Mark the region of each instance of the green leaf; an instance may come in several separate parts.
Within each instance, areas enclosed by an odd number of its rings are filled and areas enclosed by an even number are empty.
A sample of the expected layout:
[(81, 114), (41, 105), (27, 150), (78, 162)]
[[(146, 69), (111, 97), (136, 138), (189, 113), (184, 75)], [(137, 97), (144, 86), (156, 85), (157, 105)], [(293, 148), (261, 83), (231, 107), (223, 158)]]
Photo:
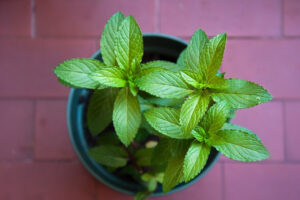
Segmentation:
[(169, 142), (170, 147), (172, 156), (175, 157), (183, 155), (185, 155), (188, 150), (188, 149), (193, 141), (193, 139), (188, 139), (184, 140), (180, 139), (170, 139)]
[(120, 12), (117, 12), (109, 19), (104, 28), (100, 42), (101, 52), (104, 63), (108, 66), (115, 66), (117, 65), (115, 53), (115, 46), (116, 38), (119, 28), (121, 24), (124, 19), (124, 15)]
[(153, 177), (148, 183), (148, 187), (147, 185), (148, 191), (153, 192), (156, 190), (157, 186), (157, 182)]
[(214, 133), (220, 130), (225, 122), (227, 121), (230, 110), (230, 108), (227, 103), (228, 102), (222, 101), (224, 102), (217, 103), (212, 106), (208, 111), (201, 122), (200, 125), (205, 131), (205, 132), (209, 134)]
[(270, 101), (273, 97), (261, 86), (251, 82), (239, 79), (227, 79), (226, 82), (227, 86), (225, 88), (218, 90), (214, 90), (212, 94), (211, 95), (214, 101), (218, 102), (220, 101), (224, 101), (224, 100), (228, 102), (232, 108), (238, 109), (251, 107), (256, 105)]
[(201, 76), (203, 81), (207, 81), (216, 75), (216, 74), (220, 67), (223, 57), (227, 37), (225, 33), (223, 33), (216, 36), (209, 40), (209, 41), (204, 47), (201, 53), (200, 59), (199, 62), (199, 68)]
[(58, 82), (64, 86), (71, 88), (80, 88), (82, 87), (75, 86), (59, 78), (57, 78)]
[[(145, 128), (140, 128), (134, 140), (135, 143), (139, 144), (143, 144), (147, 139), (150, 134)], [(151, 140), (148, 141), (151, 143)], [(147, 142), (145, 145), (146, 147)]]
[(119, 173), (120, 175), (124, 175), (128, 176), (128, 175), (136, 181), (139, 182), (141, 178), (140, 172), (130, 163), (129, 163), (124, 167), (120, 168)]
[(67, 83), (75, 87), (93, 89), (101, 89), (106, 87), (102, 85), (97, 81), (92, 80), (89, 75), (94, 72), (104, 67), (104, 64), (99, 61), (94, 59), (84, 58), (75, 58), (73, 59), (67, 60), (61, 63), (54, 69), (54, 73), (56, 74), (58, 78)]
[(133, 82), (129, 81), (129, 87), (130, 91), (133, 96), (137, 96), (138, 90), (138, 88)]
[(203, 143), (199, 143), (198, 141), (194, 141), (188, 150), (184, 160), (184, 171), (183, 169), (184, 174), (185, 182), (187, 182), (194, 178), (195, 176), (199, 174), (204, 167), (207, 161), (208, 157), (210, 153), (210, 146), (207, 145)]
[(236, 130), (248, 133), (249, 134), (251, 134), (255, 136), (260, 140), (255, 134), (256, 133), (254, 133), (250, 130), (241, 126), (229, 123), (225, 123), (222, 128), (222, 130)]
[(141, 175), (141, 179), (146, 182), (149, 182), (153, 177), (153, 175), (149, 173), (145, 173)]
[(141, 64), (137, 62), (138, 61), (134, 58), (133, 57), (131, 64), (130, 69), (128, 73), (129, 80), (133, 80), (134, 78), (132, 77), (137, 77), (138, 75), (139, 73), (140, 75), (141, 69)]
[(199, 126), (196, 126), (192, 134), (197, 141), (201, 142), (205, 141), (205, 137), (206, 139), (207, 134), (203, 128)]
[(200, 29), (198, 29), (193, 35), (189, 44), (187, 48), (187, 50), (185, 62), (185, 68), (192, 71), (196, 73), (201, 73), (202, 68), (201, 67), (200, 63), (200, 59), (202, 56), (202, 51), (205, 45), (208, 41), (208, 38), (205, 32)]
[(148, 62), (142, 65), (142, 69), (144, 70), (145, 69), (154, 68), (158, 68), (171, 71), (176, 72), (177, 72), (183, 69), (183, 67), (172, 62), (160, 60), (156, 60), (154, 61)]
[(140, 105), (141, 112), (143, 112), (148, 110), (154, 108), (154, 105), (149, 102), (145, 100), (143, 102), (139, 100), (142, 98), (139, 96), (138, 97)]
[(162, 138), (158, 143), (154, 149), (152, 154), (151, 161), (151, 165), (161, 165), (167, 162), (170, 158), (172, 154), (170, 147), (170, 145), (171, 139), (167, 138)]
[(136, 81), (137, 84), (140, 89), (149, 93), (155, 96), (157, 96), (163, 98), (169, 98), (180, 99), (192, 93), (193, 92), (184, 81), (180, 75), (179, 73), (172, 72), (168, 71), (164, 71), (162, 72), (154, 72), (140, 78)]
[(193, 140), (171, 139), (173, 138), (162, 138), (154, 149), (152, 154), (151, 163), (152, 166), (164, 166), (163, 171), (165, 170), (166, 164), (172, 157), (184, 156), (185, 155)]
[(95, 81), (97, 81), (102, 84), (107, 86), (116, 87), (125, 87), (126, 85), (125, 75), (124, 74), (121, 69), (120, 69), (116, 67), (105, 67), (90, 74), (90, 77)]
[(211, 79), (204, 85), (208, 88), (215, 89), (221, 89), (226, 87), (226, 83), (227, 84), (225, 79), (224, 78), (217, 75), (213, 76), (215, 77), (211, 77)]
[(216, 134), (212, 135), (212, 137), (208, 139), (208, 144), (212, 145), (219, 151), (226, 156), (234, 160), (246, 162), (263, 160), (269, 157), (269, 152), (255, 135), (239, 130), (221, 130)]
[(150, 68), (142, 68), (142, 69), (138, 75), (137, 74), (137, 78), (139, 78), (147, 75), (153, 72), (165, 71), (165, 69), (158, 67), (154, 67)]
[(97, 145), (120, 145), (120, 141), (115, 132), (105, 132), (100, 134), (99, 134), (97, 138)]
[(87, 116), (87, 124), (91, 134), (95, 136), (101, 132), (111, 123), (112, 119), (113, 103), (117, 95), (118, 90), (113, 88), (105, 88), (107, 89), (99, 90), (95, 90), (93, 94), (92, 94), (88, 105)]
[(172, 158), (171, 158), (166, 169), (163, 182), (163, 192), (166, 193), (172, 189), (175, 186), (180, 183), (184, 181), (183, 167), (184, 159), (184, 155), (181, 156)]
[(139, 103), (137, 98), (132, 95), (127, 87), (125, 87), (120, 90), (114, 104), (113, 117), (113, 121), (114, 127), (119, 138), (120, 138), (121, 142), (127, 146), (129, 145), (136, 135), (141, 122), (141, 115)]
[(209, 96), (208, 96), (204, 94), (202, 95), (198, 94), (194, 94), (194, 95), (189, 96), (187, 100), (184, 103), (181, 108), (180, 117), (180, 123), (182, 126), (182, 130), (184, 135), (189, 135), (190, 133), (196, 126), (205, 113), (208, 107), (209, 101)]
[(160, 107), (162, 108), (154, 108), (145, 112), (144, 115), (146, 119), (153, 128), (163, 134), (169, 137), (177, 139), (185, 139), (190, 137), (191, 136), (186, 136), (182, 133), (179, 121), (180, 113), (180, 111), (176, 109), (164, 107)]
[(157, 135), (157, 133), (159, 134), (147, 121), (144, 115), (142, 115), (141, 128), (145, 129), (148, 133), (155, 135)]
[(153, 148), (141, 148), (143, 149), (139, 149), (135, 152), (134, 157), (136, 159), (136, 163), (140, 166), (150, 166), (151, 164), (151, 157), (153, 152)]
[(150, 196), (151, 192), (146, 190), (145, 191), (141, 191), (136, 193), (134, 199), (135, 200), (144, 200)]
[(143, 40), (141, 31), (137, 23), (133, 17), (132, 16), (128, 16), (128, 17), (124, 19), (119, 28), (117, 35), (115, 50), (115, 52), (118, 64), (122, 70), (129, 70), (133, 61), (133, 59), (136, 59), (135, 63), (140, 63), (142, 59), (143, 53)]
[(257, 140), (261, 141), (260, 139), (255, 133), (248, 129), (241, 126), (229, 123), (225, 123), (222, 128), (222, 130), (235, 130), (245, 132), (254, 136), (258, 139)]
[(177, 65), (184, 67), (185, 66), (185, 62), (187, 49), (184, 49), (180, 54), (177, 60)]
[(198, 80), (200, 79), (198, 74), (195, 73), (191, 71), (187, 70), (183, 70), (182, 72), (181, 70), (181, 75), (182, 77), (185, 81), (187, 83), (195, 88), (201, 88), (201, 85)]
[(88, 154), (97, 162), (103, 165), (111, 167), (121, 167), (126, 165), (128, 160), (128, 155), (126, 151), (121, 147), (119, 146), (106, 145), (103, 145), (95, 147), (89, 149)]
[(164, 99), (156, 97), (152, 97), (147, 99), (148, 102), (159, 106), (168, 107), (179, 107), (181, 103), (185, 100), (183, 99)]

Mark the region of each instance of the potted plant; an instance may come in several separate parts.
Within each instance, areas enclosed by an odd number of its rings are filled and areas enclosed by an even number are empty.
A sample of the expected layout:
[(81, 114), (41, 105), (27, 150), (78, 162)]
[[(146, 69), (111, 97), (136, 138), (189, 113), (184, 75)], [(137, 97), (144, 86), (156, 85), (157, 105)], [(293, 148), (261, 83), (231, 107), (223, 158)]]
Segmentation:
[(73, 145), (81, 161), (94, 176), (105, 184), (120, 191), (131, 194), (136, 194), (135, 199), (144, 199), (151, 195), (156, 195), (179, 190), (200, 179), (218, 159), (219, 152), (231, 159), (243, 162), (247, 162), (263, 160), (269, 157), (269, 153), (256, 135), (248, 129), (230, 123), (235, 110), (254, 106), (271, 100), (272, 96), (262, 87), (254, 83), (239, 79), (225, 78), (225, 73), (220, 73), (219, 69), (222, 61), (227, 36), (223, 33), (209, 39), (203, 30), (198, 29), (193, 35), (188, 45), (180, 39), (160, 34), (147, 34), (143, 36), (138, 24), (132, 16), (126, 17), (119, 11), (111, 17), (105, 26), (101, 39), (101, 53), (97, 52), (92, 58), (76, 58), (64, 61), (54, 69), (60, 83), (71, 88), (67, 112), (69, 131)]

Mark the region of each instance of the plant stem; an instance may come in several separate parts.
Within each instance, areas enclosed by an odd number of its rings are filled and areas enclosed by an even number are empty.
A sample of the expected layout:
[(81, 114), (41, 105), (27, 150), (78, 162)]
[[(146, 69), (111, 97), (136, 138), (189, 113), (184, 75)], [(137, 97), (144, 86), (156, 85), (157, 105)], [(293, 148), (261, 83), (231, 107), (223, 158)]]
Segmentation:
[(143, 169), (136, 163), (134, 158), (133, 155), (132, 155), (127, 147), (123, 146), (123, 147), (126, 151), (128, 153), (129, 159), (129, 160), (139, 173), (139, 174), (143, 174)]

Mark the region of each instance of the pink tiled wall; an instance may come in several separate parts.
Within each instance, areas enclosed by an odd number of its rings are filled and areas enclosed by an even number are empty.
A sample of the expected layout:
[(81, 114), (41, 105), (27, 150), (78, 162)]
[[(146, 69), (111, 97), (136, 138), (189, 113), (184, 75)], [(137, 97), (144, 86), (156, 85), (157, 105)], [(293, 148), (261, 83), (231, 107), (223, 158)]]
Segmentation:
[(229, 38), (222, 69), (227, 72), (227, 77), (239, 77), (263, 84), (274, 95), (274, 100), (270, 103), (246, 110), (239, 111), (234, 122), (252, 129), (260, 136), (272, 154), (271, 158), (263, 162), (248, 164), (235, 162), (223, 157), (204, 179), (184, 191), (161, 198), (152, 198), (153, 200), (168, 199), (248, 200), (296, 200), (300, 199), (300, 70), (300, 0), (86, 0), (0, 0), (0, 186), (0, 200), (27, 200), (61, 200), (68, 199), (77, 200), (132, 199), (132, 197), (113, 191), (95, 180), (81, 165), (75, 155), (68, 139), (65, 117), (66, 104), (68, 90), (58, 84), (52, 70), (60, 62), (71, 57), (88, 57), (99, 48), (99, 36), (108, 17), (118, 10), (134, 15), (141, 26), (143, 32), (161, 32), (177, 36), (187, 40), (196, 28), (202, 28), (210, 35), (227, 31)]

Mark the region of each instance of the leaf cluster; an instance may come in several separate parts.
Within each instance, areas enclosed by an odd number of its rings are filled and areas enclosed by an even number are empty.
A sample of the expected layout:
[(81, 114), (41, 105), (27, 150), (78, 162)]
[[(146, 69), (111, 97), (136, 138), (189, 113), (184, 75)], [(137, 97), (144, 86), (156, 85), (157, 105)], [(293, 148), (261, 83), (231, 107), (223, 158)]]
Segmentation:
[[(167, 192), (179, 183), (190, 181), (204, 169), (211, 151), (214, 148), (229, 158), (244, 162), (257, 161), (269, 158), (269, 153), (256, 135), (248, 129), (229, 123), (232, 113), (238, 109), (247, 108), (270, 101), (272, 97), (262, 86), (245, 80), (230, 78), (226, 78), (224, 73), (219, 73), (226, 45), (227, 36), (224, 32), (209, 39), (205, 32), (200, 29), (194, 33), (186, 49), (182, 51), (176, 63), (160, 60), (142, 63), (143, 53), (143, 40), (142, 33), (135, 19), (131, 16), (126, 17), (119, 11), (109, 19), (103, 31), (100, 44), (103, 61), (86, 58), (76, 58), (65, 61), (57, 66), (54, 71), (58, 78), (59, 82), (68, 87), (93, 89), (89, 102), (87, 113), (87, 124), (91, 134), (98, 138), (99, 144), (89, 150), (90, 156), (96, 161), (108, 167), (111, 171), (131, 176), (145, 186), (145, 190), (137, 193), (136, 199), (144, 199), (156, 190), (158, 183), (163, 184), (163, 191)], [(114, 129), (108, 133), (107, 129), (112, 122)]]

